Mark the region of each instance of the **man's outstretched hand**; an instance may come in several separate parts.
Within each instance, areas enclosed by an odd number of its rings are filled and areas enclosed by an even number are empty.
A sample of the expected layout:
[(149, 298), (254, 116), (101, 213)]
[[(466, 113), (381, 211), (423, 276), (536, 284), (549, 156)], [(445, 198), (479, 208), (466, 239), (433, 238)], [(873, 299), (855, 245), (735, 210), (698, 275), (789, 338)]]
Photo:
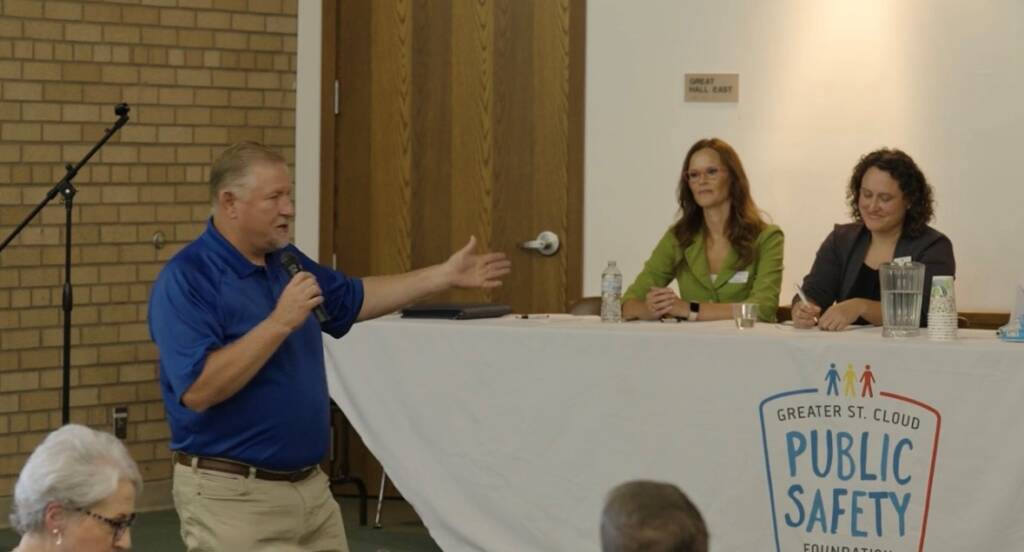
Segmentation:
[(494, 288), (502, 285), (501, 278), (511, 272), (511, 262), (504, 253), (496, 252), (479, 254), (474, 252), (477, 245), (476, 237), (472, 236), (466, 246), (455, 253), (444, 263), (444, 267), (448, 271), (451, 285), (460, 288)]

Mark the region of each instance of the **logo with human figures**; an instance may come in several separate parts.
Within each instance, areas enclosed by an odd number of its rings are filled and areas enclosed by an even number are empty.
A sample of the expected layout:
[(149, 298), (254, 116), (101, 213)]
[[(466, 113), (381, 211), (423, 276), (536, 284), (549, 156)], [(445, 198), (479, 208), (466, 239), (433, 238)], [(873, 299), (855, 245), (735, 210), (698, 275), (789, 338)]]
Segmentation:
[(928, 515), (941, 423), (940, 412), (926, 403), (886, 387), (877, 367), (865, 364), (831, 363), (822, 368), (820, 385), (783, 391), (762, 400), (759, 409), (775, 552), (821, 552), (873, 550), (908, 552), (925, 550)]

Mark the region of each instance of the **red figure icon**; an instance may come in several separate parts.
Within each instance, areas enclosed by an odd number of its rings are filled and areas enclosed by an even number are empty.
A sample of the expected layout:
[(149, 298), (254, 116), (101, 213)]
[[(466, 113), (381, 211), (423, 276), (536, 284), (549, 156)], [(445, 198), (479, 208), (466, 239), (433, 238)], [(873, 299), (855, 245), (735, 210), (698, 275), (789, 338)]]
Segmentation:
[(870, 365), (866, 365), (865, 370), (861, 376), (859, 381), (862, 382), (862, 390), (861, 397), (869, 396), (873, 397), (872, 383), (876, 380), (871, 370)]

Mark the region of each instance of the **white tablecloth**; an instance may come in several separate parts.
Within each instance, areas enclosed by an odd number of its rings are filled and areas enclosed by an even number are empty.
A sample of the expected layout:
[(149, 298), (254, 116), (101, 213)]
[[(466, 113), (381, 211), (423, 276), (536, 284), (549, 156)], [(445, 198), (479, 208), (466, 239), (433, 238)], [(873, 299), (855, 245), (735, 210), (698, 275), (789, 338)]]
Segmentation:
[[(876, 327), (831, 334), (764, 324), (740, 333), (729, 322), (690, 324), (601, 324), (594, 319), (554, 317), (538, 320), (425, 321), (390, 317), (357, 325), (347, 337), (326, 342), (330, 392), (444, 550), (529, 551), (533, 550), (598, 551), (600, 513), (607, 490), (623, 481), (638, 478), (670, 481), (682, 487), (704, 513), (716, 552), (767, 550), (813, 552), (860, 550), (1024, 550), (1024, 434), (1019, 403), (1024, 393), (1024, 346), (996, 341), (993, 332), (966, 331), (953, 343), (883, 339)], [(828, 371), (834, 363), (840, 380), (829, 390)], [(866, 366), (871, 366), (871, 390), (864, 389)]]

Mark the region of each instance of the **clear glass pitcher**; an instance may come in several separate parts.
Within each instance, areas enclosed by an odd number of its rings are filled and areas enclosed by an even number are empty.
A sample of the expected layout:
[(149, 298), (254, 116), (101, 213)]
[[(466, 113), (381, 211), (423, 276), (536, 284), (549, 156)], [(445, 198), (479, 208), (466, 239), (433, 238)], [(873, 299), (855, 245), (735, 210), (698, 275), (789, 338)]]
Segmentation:
[(887, 262), (880, 265), (879, 270), (884, 337), (911, 337), (919, 334), (922, 299), (924, 288), (925, 265), (919, 262), (899, 263)]

